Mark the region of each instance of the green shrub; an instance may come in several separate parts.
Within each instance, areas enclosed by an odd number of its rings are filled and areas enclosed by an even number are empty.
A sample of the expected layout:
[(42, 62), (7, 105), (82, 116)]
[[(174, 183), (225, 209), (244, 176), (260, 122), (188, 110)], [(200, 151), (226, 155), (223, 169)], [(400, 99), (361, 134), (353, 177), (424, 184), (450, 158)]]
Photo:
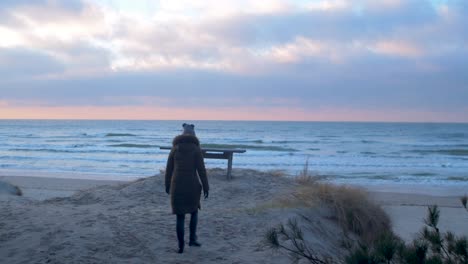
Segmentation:
[(424, 222), (426, 226), (422, 230), (420, 234), (409, 244), (405, 244), (391, 232), (384, 234), (373, 243), (359, 246), (352, 251), (346, 259), (346, 263), (350, 264), (365, 263), (393, 263), (416, 264), (468, 264), (468, 241), (465, 236), (457, 237), (451, 232), (441, 233), (438, 227), (440, 215), (440, 209), (435, 205), (428, 207), (428, 213)]
[(319, 254), (312, 249), (307, 243), (304, 239), (303, 233), (296, 219), (289, 219), (286, 226), (281, 224), (276, 228), (272, 228), (267, 231), (265, 239), (268, 245), (272, 248), (276, 250), (282, 250), (288, 253), (294, 263), (298, 263), (300, 259), (307, 259), (310, 263), (319, 264), (324, 264), (329, 262), (325, 256)]
[[(410, 243), (406, 244), (392, 232), (388, 221), (383, 218), (377, 222), (380, 229), (373, 225), (368, 226), (374, 234), (372, 239), (364, 235), (370, 233), (366, 229), (365, 221), (356, 228), (354, 224), (349, 224), (352, 218), (362, 219), (361, 213), (365, 215), (368, 210), (360, 210), (351, 206), (359, 201), (365, 206), (369, 205), (365, 195), (354, 190), (350, 192), (347, 188), (343, 188), (321, 183), (313, 182), (313, 192), (309, 188), (305, 197), (318, 196), (322, 202), (327, 201), (335, 210), (342, 211), (336, 215), (346, 216), (342, 220), (337, 219), (339, 224), (358, 235), (362, 239), (350, 251), (344, 262), (348, 264), (426, 264), (468, 264), (468, 240), (466, 236), (457, 236), (451, 232), (441, 233), (439, 229), (440, 209), (435, 205), (428, 207), (427, 215), (424, 221), (425, 225), (418, 236)], [(287, 252), (295, 263), (304, 258), (311, 263), (331, 263), (331, 259), (319, 254), (312, 249), (304, 239), (303, 233), (296, 220), (291, 219), (285, 227), (282, 223), (279, 227), (270, 229), (267, 233), (266, 240), (270, 247)], [(467, 210), (467, 195), (460, 198), (463, 207)], [(355, 209), (348, 211), (345, 205)], [(347, 212), (352, 212), (354, 216), (347, 216)]]

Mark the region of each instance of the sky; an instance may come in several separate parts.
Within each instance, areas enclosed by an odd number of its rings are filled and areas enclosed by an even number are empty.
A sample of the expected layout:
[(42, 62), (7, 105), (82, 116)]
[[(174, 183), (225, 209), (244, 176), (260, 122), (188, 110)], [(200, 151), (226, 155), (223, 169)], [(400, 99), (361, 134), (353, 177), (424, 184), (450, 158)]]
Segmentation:
[(457, 122), (468, 122), (468, 0), (293, 0), (289, 1), (269, 0), (207, 0), (203, 1), (183, 0), (93, 0), (0, 0), (0, 119), (118, 119), (239, 120), (352, 121)]

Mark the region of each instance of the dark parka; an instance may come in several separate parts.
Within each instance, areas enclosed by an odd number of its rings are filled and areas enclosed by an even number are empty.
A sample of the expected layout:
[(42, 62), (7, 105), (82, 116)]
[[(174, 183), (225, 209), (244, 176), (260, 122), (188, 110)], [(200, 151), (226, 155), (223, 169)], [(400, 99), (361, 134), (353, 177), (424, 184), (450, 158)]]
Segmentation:
[(181, 214), (192, 213), (200, 208), (200, 200), (202, 189), (208, 192), (209, 188), (203, 157), (197, 137), (192, 135), (184, 134), (174, 138), (172, 148), (168, 158), (166, 169), (165, 180), (166, 191), (170, 191), (172, 211), (175, 214)]

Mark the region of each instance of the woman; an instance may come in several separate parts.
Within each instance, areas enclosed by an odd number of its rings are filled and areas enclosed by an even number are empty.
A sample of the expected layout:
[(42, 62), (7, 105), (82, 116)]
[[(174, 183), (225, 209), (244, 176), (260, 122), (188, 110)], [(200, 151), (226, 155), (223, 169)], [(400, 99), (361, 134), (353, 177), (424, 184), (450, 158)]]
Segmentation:
[(190, 224), (190, 235), (189, 246), (201, 247), (201, 245), (197, 240), (196, 232), (198, 217), (198, 209), (200, 209), (200, 199), (202, 188), (203, 190), (205, 199), (208, 198), (209, 187), (203, 158), (198, 138), (196, 137), (193, 124), (190, 125), (183, 123), (183, 134), (174, 138), (172, 148), (168, 158), (166, 169), (165, 179), (166, 193), (170, 194), (171, 200), (172, 212), (177, 215), (177, 221), (176, 228), (179, 245), (179, 249), (178, 253), (183, 253), (184, 247), (184, 230), (185, 214), (191, 213)]

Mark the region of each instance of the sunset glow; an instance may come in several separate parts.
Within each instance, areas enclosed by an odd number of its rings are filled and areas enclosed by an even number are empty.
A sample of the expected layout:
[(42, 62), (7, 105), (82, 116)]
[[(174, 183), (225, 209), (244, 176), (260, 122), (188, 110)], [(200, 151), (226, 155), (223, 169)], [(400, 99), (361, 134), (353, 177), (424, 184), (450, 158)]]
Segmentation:
[(147, 119), (248, 120), (365, 121), (468, 122), (468, 74), (468, 31), (464, 25), (468, 24), (468, 3), (462, 0), (448, 1), (370, 1), (366, 0), (266, 1), (129, 1), (113, 0), (25, 1), (1, 1), (0, 7), (0, 119)]

